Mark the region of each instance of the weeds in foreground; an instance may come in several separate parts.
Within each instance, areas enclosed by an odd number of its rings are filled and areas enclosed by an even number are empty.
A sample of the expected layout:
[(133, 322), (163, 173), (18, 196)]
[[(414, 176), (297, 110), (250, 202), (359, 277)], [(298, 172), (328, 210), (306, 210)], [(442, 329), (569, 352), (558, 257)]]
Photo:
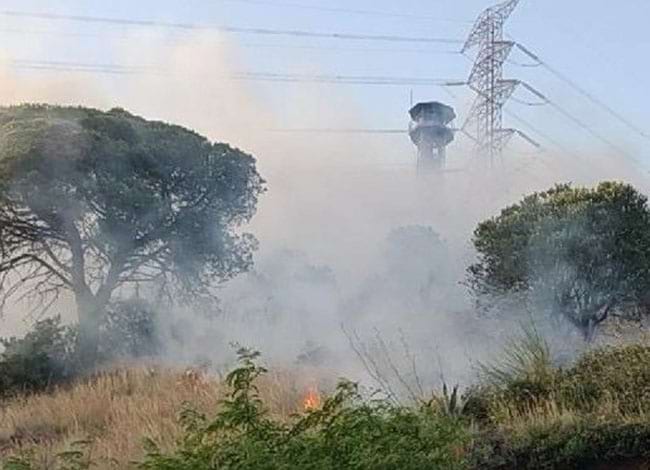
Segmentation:
[(324, 401), (321, 408), (295, 417), (290, 423), (286, 424), (270, 419), (254, 385), (254, 380), (266, 371), (254, 363), (256, 353), (241, 351), (241, 367), (230, 374), (227, 379), (232, 391), (230, 397), (223, 402), (221, 411), (211, 420), (191, 410), (184, 411), (186, 435), (175, 452), (168, 454), (159, 451), (153, 442), (149, 442), (149, 453), (139, 468), (149, 470), (196, 470), (216, 468), (243, 469), (271, 469), (308, 468), (321, 470), (334, 469), (463, 469), (464, 451), (469, 436), (459, 420), (439, 414), (433, 407), (408, 408), (398, 407), (386, 401), (362, 401), (356, 385), (349, 382), (340, 383), (335, 393)]
[[(62, 470), (88, 470), (95, 467), (96, 462), (93, 457), (92, 450), (92, 441), (86, 440), (73, 442), (69, 449), (56, 455), (57, 465), (57, 469)], [(3, 465), (3, 470), (35, 470), (38, 468), (35, 463), (32, 455), (28, 455), (10, 457)], [(109, 462), (114, 464), (116, 462)]]
[[(500, 372), (468, 394), (461, 395), (457, 388), (447, 390), (427, 404), (400, 406), (390, 400), (364, 400), (355, 384), (342, 382), (331, 397), (325, 398), (318, 409), (280, 419), (268, 410), (267, 371), (257, 364), (258, 353), (241, 350), (239, 367), (227, 376), (228, 394), (211, 408), (184, 406), (175, 444), (155, 436), (146, 442), (145, 456), (131, 466), (140, 470), (265, 469), (305, 469), (318, 470), (341, 469), (449, 469), (453, 470), (590, 469), (594, 463), (619, 465), (611, 468), (630, 468), (630, 458), (636, 463), (650, 463), (650, 421), (646, 406), (650, 395), (650, 347), (641, 344), (591, 351), (567, 369), (553, 367), (544, 347), (529, 336), (519, 345), (507, 371)], [(6, 460), (4, 468), (15, 470), (34, 470), (39, 469), (76, 470), (97, 464), (97, 468), (109, 468), (107, 462), (94, 461), (78, 449), (60, 456), (56, 465), (38, 466), (29, 458)], [(123, 461), (111, 468), (127, 468)], [(217, 410), (213, 416), (206, 410)]]

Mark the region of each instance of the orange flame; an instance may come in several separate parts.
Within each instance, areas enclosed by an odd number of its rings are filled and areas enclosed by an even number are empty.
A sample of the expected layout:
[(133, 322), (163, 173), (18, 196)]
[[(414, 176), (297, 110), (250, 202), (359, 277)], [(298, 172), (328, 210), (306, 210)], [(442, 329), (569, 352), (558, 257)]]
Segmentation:
[(308, 390), (306, 395), (303, 400), (303, 407), (305, 411), (312, 411), (321, 408), (321, 397), (316, 387), (311, 385)]

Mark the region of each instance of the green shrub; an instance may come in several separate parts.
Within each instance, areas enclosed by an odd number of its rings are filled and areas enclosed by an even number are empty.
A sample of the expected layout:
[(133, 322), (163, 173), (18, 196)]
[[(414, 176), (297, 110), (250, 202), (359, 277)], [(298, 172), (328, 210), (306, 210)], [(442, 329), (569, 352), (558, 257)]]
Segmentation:
[(511, 406), (516, 409), (523, 409), (541, 401), (549, 399), (554, 393), (557, 385), (559, 370), (554, 366), (549, 346), (542, 336), (533, 328), (524, 328), (522, 337), (510, 340), (503, 353), (496, 362), (489, 364), (479, 364), (479, 372), (480, 382), (469, 389), (465, 395), (465, 410), (467, 415), (479, 421), (483, 422), (487, 420), (496, 408), (501, 408), (505, 405)]
[(362, 400), (354, 383), (342, 382), (333, 396), (325, 400), (321, 408), (296, 417), (290, 423), (283, 423), (269, 418), (258, 396), (254, 380), (266, 371), (255, 364), (257, 354), (241, 351), (241, 366), (227, 377), (228, 383), (232, 388), (232, 393), (213, 420), (188, 409), (183, 415), (186, 433), (177, 450), (167, 455), (159, 451), (153, 442), (149, 442), (149, 454), (140, 467), (147, 470), (195, 470), (219, 468), (238, 469), (312, 469), (316, 470), (343, 469), (439, 469), (451, 470), (464, 468), (464, 450), (468, 440), (468, 434), (463, 424), (457, 419), (440, 414), (432, 407), (409, 408), (397, 407), (383, 401), (369, 402)]
[[(611, 464), (623, 468), (630, 461), (650, 463), (650, 421), (647, 412), (650, 366), (650, 346), (632, 345), (601, 349), (588, 353), (567, 369), (553, 368), (547, 348), (539, 336), (529, 332), (521, 341), (508, 347), (500, 365), (484, 366), (483, 381), (460, 398), (456, 388), (448, 390), (430, 403), (405, 407), (383, 400), (363, 399), (354, 383), (341, 382), (334, 394), (325, 400), (320, 408), (285, 420), (275, 419), (268, 414), (256, 387), (256, 380), (267, 371), (257, 364), (259, 353), (240, 350), (240, 366), (226, 377), (231, 393), (221, 403), (216, 415), (210, 418), (187, 406), (181, 415), (184, 433), (173, 451), (163, 453), (152, 440), (146, 441), (146, 458), (136, 466), (142, 470), (266, 469), (271, 470), (307, 469), (312, 470), (354, 469), (463, 470), (587, 469), (597, 464)], [(51, 468), (60, 470), (90, 468), (94, 465), (88, 446), (61, 454)], [(7, 459), (3, 468), (21, 470), (39, 468), (30, 458)], [(38, 325), (37, 330), (46, 336), (56, 336), (56, 321)], [(23, 340), (38, 344), (39, 335), (33, 333)]]
[[(47, 464), (37, 464), (32, 453), (25, 453), (22, 455), (12, 456), (6, 459), (3, 463), (2, 470), (36, 470), (40, 468), (46, 468), (50, 470), (88, 470), (96, 467), (97, 463), (92, 457), (92, 442), (83, 440), (71, 443), (69, 449), (63, 452), (56, 454), (55, 461)], [(114, 465), (117, 463), (108, 459), (107, 464)], [(47, 467), (42, 466), (47, 465)]]
[(599, 411), (605, 403), (615, 406), (617, 412), (624, 414), (650, 412), (650, 345), (634, 344), (615, 347), (603, 347), (586, 353), (573, 364), (565, 368), (554, 367), (550, 352), (544, 340), (534, 332), (526, 332), (523, 338), (513, 342), (505, 349), (505, 353), (495, 364), (480, 365), (481, 381), (469, 390), (466, 406), (469, 416), (483, 421), (490, 415), (490, 409), (508, 407), (520, 410), (529, 409), (531, 405), (552, 399), (565, 408), (586, 413)]
[(74, 329), (61, 325), (60, 317), (54, 317), (36, 322), (33, 330), (29, 332), (22, 338), (16, 338), (0, 339), (2, 345), (4, 349), (0, 355), (0, 397), (6, 397), (26, 392), (32, 392), (42, 390), (53, 384), (65, 382), (72, 377), (75, 369), (74, 356), (76, 341), (76, 333)]
[(523, 433), (501, 432), (493, 429), (482, 434), (471, 454), (470, 468), (485, 470), (497, 469), (538, 470), (564, 470), (592, 468), (596, 464), (625, 462), (629, 459), (650, 461), (650, 422), (603, 422), (587, 418), (576, 423), (564, 424), (559, 421), (538, 425), (530, 425)]
[(635, 344), (619, 347), (607, 347), (590, 352), (581, 357), (575, 365), (567, 370), (562, 375), (561, 391), (564, 399), (574, 407), (589, 410), (595, 410), (605, 401), (609, 401), (615, 404), (621, 413), (637, 413), (650, 412), (650, 346), (639, 344)]
[(44, 390), (52, 386), (65, 383), (101, 364), (125, 357), (134, 358), (156, 355), (161, 349), (154, 329), (155, 317), (153, 311), (146, 303), (129, 301), (111, 304), (101, 331), (98, 360), (97, 364), (84, 364), (79, 360), (78, 345), (78, 325), (62, 325), (60, 316), (39, 320), (23, 338), (12, 337), (0, 340), (3, 350), (0, 354), (0, 398), (5, 398), (22, 393), (30, 393)]

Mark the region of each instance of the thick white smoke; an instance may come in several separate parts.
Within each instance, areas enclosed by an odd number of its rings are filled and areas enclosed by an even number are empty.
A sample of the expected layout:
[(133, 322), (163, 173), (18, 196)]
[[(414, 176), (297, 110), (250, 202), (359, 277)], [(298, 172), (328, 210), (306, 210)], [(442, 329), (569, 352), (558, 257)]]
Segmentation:
[[(186, 311), (170, 312), (172, 318), (161, 323), (161, 331), (168, 339), (168, 358), (190, 362), (204, 358), (218, 364), (228, 360), (231, 341), (260, 349), (269, 360), (292, 364), (304, 358), (344, 373), (360, 373), (363, 368), (349, 343), (354, 332), (380, 350), (379, 337), (396, 357), (415, 356), (422, 374), (433, 384), (441, 372), (455, 378), (467, 375), (471, 361), (494, 349), (504, 334), (515, 330), (513, 324), (478, 318), (462, 284), (465, 267), (473, 260), (470, 236), (477, 223), (530, 191), (543, 189), (557, 182), (593, 183), (602, 179), (627, 179), (637, 183), (633, 167), (602, 153), (580, 159), (550, 151), (534, 155), (510, 154), (492, 168), (470, 155), (461, 144), (449, 148), (449, 159), (454, 170), (438, 175), (417, 175), (408, 137), (267, 132), (281, 127), (364, 127), (364, 111), (350, 89), (305, 85), (282, 89), (282, 100), (266, 85), (223, 79), (241, 68), (236, 48), (226, 46), (212, 35), (179, 37), (173, 44), (158, 36), (137, 37), (138, 48), (120, 40), (115, 53), (123, 62), (157, 64), (155, 72), (115, 77), (86, 74), (17, 71), (8, 66), (0, 71), (0, 103), (7, 104), (31, 101), (104, 107), (120, 106), (150, 119), (161, 119), (196, 129), (213, 140), (224, 141), (254, 154), (269, 188), (249, 229), (260, 241), (255, 270), (224, 287), (218, 316), (210, 321)], [(3, 333), (16, 328), (17, 315), (6, 316)]]

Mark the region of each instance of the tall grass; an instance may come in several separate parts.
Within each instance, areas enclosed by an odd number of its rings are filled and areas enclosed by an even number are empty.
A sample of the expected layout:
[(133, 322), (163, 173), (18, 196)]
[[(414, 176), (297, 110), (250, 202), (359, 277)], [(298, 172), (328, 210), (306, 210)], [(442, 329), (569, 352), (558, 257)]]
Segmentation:
[[(650, 344), (637, 344), (593, 350), (565, 368), (554, 367), (549, 348), (538, 333), (529, 331), (506, 348), (500, 362), (482, 366), (481, 382), (462, 398), (455, 389), (438, 394), (431, 402), (408, 406), (361, 398), (354, 383), (343, 383), (330, 397), (322, 396), (320, 405), (305, 413), (301, 401), (316, 371), (267, 372), (257, 364), (256, 356), (244, 356), (241, 364), (224, 382), (197, 374), (145, 366), (111, 370), (70, 387), (7, 402), (0, 412), (0, 455), (7, 465), (9, 456), (32, 451), (32, 458), (14, 460), (11, 470), (83, 470), (90, 461), (98, 468), (135, 468), (154, 470), (226, 468), (233, 469), (430, 469), (434, 470), (517, 469), (593, 469), (639, 469), (650, 462)], [(72, 443), (84, 439), (81, 449)]]
[(481, 379), (484, 384), (500, 387), (522, 380), (544, 382), (549, 381), (554, 374), (554, 366), (551, 351), (547, 342), (534, 327), (525, 327), (519, 337), (511, 338), (504, 348), (502, 353), (494, 363), (479, 363)]
[[(89, 440), (91, 444), (83, 447), (94, 455), (98, 469), (125, 468), (129, 462), (139, 460), (144, 456), (143, 442), (146, 438), (154, 440), (163, 449), (172, 449), (184, 431), (177, 414), (188, 402), (203, 413), (214, 413), (225, 392), (223, 384), (216, 379), (191, 371), (180, 371), (152, 366), (124, 366), (107, 371), (68, 387), (60, 387), (49, 393), (36, 394), (12, 400), (0, 406), (0, 459), (7, 459), (10, 455), (31, 454), (37, 468), (51, 469), (58, 453), (69, 450), (74, 442)], [(301, 408), (302, 388), (297, 377), (289, 372), (274, 372), (264, 377), (260, 384), (262, 397), (269, 406), (274, 417), (284, 419)]]

